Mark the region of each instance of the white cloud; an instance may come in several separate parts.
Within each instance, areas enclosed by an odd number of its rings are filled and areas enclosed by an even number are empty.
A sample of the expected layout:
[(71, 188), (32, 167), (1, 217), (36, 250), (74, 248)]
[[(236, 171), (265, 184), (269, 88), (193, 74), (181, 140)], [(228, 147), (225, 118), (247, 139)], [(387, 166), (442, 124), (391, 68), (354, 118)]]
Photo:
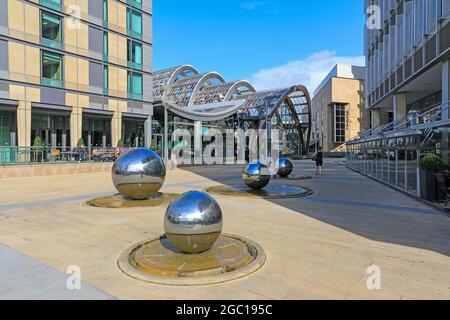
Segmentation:
[(267, 2), (263, 1), (258, 1), (260, 2), (254, 1), (246, 1), (248, 2), (244, 2), (240, 3), (241, 8), (245, 9), (246, 10), (254, 10), (259, 7), (267, 4)]
[(297, 60), (289, 62), (281, 66), (271, 68), (263, 69), (257, 72), (250, 77), (251, 83), (259, 90), (288, 87), (293, 85), (300, 84), (305, 85), (312, 94), (336, 64), (348, 64), (362, 66), (366, 63), (364, 56), (339, 56), (333, 51), (326, 50), (312, 54), (303, 60)]

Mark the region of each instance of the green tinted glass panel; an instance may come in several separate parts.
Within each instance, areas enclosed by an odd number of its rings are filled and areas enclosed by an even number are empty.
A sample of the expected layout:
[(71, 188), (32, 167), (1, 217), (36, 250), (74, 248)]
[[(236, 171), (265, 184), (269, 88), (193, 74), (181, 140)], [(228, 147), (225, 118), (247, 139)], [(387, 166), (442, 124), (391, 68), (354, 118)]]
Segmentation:
[(42, 71), (43, 83), (47, 85), (56, 86), (61, 86), (62, 76), (62, 58), (60, 55), (48, 52), (42, 52)]

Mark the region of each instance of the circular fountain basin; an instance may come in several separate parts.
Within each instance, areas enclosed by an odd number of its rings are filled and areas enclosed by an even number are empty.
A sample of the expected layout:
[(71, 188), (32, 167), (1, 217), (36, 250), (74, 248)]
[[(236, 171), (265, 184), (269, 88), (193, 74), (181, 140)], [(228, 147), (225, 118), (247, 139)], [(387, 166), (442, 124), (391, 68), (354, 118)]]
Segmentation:
[(206, 189), (205, 191), (211, 194), (228, 196), (245, 197), (258, 197), (268, 199), (298, 198), (308, 196), (314, 194), (311, 190), (304, 187), (293, 185), (270, 185), (260, 190), (254, 190), (250, 188), (243, 184), (237, 184), (229, 186), (224, 185), (220, 186), (214, 186)]
[(119, 259), (118, 266), (125, 274), (136, 279), (152, 283), (181, 286), (214, 284), (228, 281), (246, 276), (261, 268), (266, 258), (264, 251), (258, 244), (250, 240), (232, 235), (222, 234), (212, 248), (206, 252), (195, 254), (185, 254), (174, 246), (165, 235), (157, 239), (147, 240), (134, 245), (125, 251)]
[(154, 196), (149, 198), (141, 200), (134, 200), (126, 197), (121, 194), (98, 198), (91, 200), (87, 201), (87, 204), (94, 207), (103, 208), (111, 208), (116, 209), (123, 208), (146, 207), (155, 207), (164, 205), (168, 204), (179, 196), (178, 194), (162, 193), (157, 192)]

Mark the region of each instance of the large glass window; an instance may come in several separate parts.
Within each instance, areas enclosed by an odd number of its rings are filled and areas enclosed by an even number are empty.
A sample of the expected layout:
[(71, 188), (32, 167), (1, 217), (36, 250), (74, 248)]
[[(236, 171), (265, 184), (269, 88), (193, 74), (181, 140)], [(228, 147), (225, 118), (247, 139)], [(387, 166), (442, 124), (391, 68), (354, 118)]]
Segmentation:
[(345, 105), (335, 105), (334, 108), (334, 142), (337, 143), (344, 143), (346, 140), (345, 132), (346, 122), (346, 110)]
[(36, 137), (40, 138), (42, 145), (52, 147), (62, 148), (60, 150), (65, 150), (70, 144), (70, 114), (52, 111), (37, 110), (39, 111), (32, 111), (31, 128), (31, 143), (33, 144)]
[(90, 116), (83, 116), (83, 139), (87, 147), (111, 147), (111, 118), (106, 118)]
[(127, 27), (129, 35), (130, 35), (139, 39), (141, 39), (142, 35), (142, 14), (138, 12), (128, 8), (127, 11)]
[(0, 111), (0, 147), (10, 146), (14, 144), (14, 136), (16, 132), (16, 115), (14, 111)]
[(142, 100), (143, 90), (143, 78), (142, 74), (129, 71), (128, 74), (128, 95), (130, 99), (141, 100)]
[(144, 134), (144, 121), (139, 121), (129, 119), (131, 120), (123, 120), (122, 127), (122, 139), (124, 146), (129, 147), (142, 147), (145, 145)]
[(0, 111), (0, 164), (14, 162), (15, 158), (15, 150), (9, 147), (16, 145), (16, 111)]
[(129, 67), (137, 69), (141, 69), (142, 61), (143, 63), (142, 52), (142, 44), (138, 42), (130, 40), (128, 40), (128, 60), (130, 63)]
[(61, 21), (62, 21), (61, 17), (44, 11), (41, 14), (41, 42), (43, 45), (62, 50), (62, 25)]
[(62, 73), (63, 75), (62, 66), (62, 56), (54, 53), (43, 51), (42, 54), (42, 84), (57, 87), (62, 87)]

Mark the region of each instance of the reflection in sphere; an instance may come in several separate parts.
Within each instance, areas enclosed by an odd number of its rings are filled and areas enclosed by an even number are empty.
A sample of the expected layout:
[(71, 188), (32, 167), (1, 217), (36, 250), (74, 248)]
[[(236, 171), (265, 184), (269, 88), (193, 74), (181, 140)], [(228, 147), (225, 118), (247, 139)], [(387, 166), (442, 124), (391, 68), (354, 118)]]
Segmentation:
[(255, 162), (250, 164), (246, 166), (243, 172), (243, 182), (249, 187), (255, 190), (258, 190), (262, 189), (268, 185), (271, 177), (269, 168), (263, 164), (259, 162)]
[(163, 161), (159, 155), (155, 152), (145, 148), (140, 148), (126, 153), (119, 157), (115, 162), (112, 169), (112, 179), (116, 188), (121, 194), (134, 200), (143, 200), (155, 195), (161, 188), (164, 182), (166, 174), (166, 169)]
[(278, 171), (278, 175), (281, 177), (287, 177), (291, 174), (293, 170), (293, 166), (292, 162), (288, 159), (283, 157), (278, 160), (278, 164), (279, 168)]
[(218, 203), (208, 193), (196, 191), (191, 191), (184, 194), (179, 198), (171, 203), (166, 211), (164, 219), (164, 226), (167, 237), (174, 246), (185, 253), (191, 254), (204, 252), (210, 249), (218, 239), (222, 231), (223, 222), (221, 209)]

